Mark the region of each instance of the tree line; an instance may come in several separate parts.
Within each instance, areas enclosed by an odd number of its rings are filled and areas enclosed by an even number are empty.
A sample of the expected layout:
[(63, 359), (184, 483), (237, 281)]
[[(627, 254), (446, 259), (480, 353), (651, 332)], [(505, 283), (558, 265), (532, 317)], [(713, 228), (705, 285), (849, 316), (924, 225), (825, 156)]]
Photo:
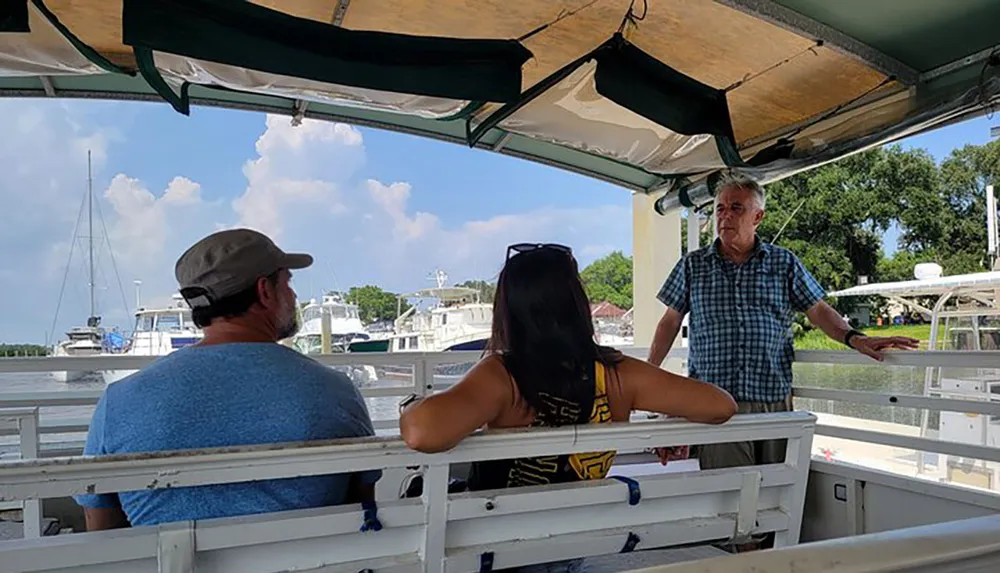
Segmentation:
[(0, 357), (45, 356), (49, 354), (49, 349), (43, 345), (31, 344), (0, 344)]

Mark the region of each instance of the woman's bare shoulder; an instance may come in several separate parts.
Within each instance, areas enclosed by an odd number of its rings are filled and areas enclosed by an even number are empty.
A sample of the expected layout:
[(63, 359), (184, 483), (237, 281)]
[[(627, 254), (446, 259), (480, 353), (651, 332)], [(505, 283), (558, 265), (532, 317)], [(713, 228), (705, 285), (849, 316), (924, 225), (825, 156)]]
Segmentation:
[(649, 363), (623, 354), (614, 366), (623, 380), (623, 383), (627, 379), (633, 379), (639, 376), (649, 376), (653, 368)]
[(494, 354), (481, 358), (463, 377), (460, 383), (467, 384), (471, 384), (480, 387), (484, 386), (501, 387), (505, 387), (509, 386), (510, 378), (503, 361), (502, 356)]

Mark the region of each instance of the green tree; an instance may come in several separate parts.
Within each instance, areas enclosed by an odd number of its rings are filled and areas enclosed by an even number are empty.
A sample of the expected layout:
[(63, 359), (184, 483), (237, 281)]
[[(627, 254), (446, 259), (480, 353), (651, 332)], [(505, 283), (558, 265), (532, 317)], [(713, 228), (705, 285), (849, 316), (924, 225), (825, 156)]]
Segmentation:
[(404, 300), (400, 301), (395, 293), (385, 291), (379, 287), (370, 285), (359, 287), (351, 287), (344, 300), (358, 306), (360, 318), (366, 324), (384, 320), (391, 320), (397, 317), (397, 312), (405, 312), (412, 306)]
[(915, 205), (900, 216), (906, 231), (903, 237), (907, 250), (935, 258), (948, 275), (989, 270), (986, 255), (987, 244), (985, 188), (991, 183), (1000, 185), (1000, 140), (980, 146), (969, 145), (953, 150), (940, 166), (937, 200), (932, 206)]
[(47, 356), (50, 350), (45, 346), (34, 344), (0, 344), (0, 356), (8, 357), (17, 356)]
[(608, 255), (596, 260), (585, 268), (580, 274), (589, 300), (593, 303), (605, 301), (610, 302), (623, 309), (630, 309), (633, 304), (633, 262), (631, 257), (627, 257), (620, 251), (614, 251)]
[(489, 304), (493, 303), (495, 297), (496, 285), (490, 282), (481, 280), (468, 280), (455, 286), (459, 287), (476, 289), (479, 293), (481, 302)]
[(877, 277), (879, 262), (883, 257), (881, 236), (899, 219), (903, 199), (933, 203), (936, 199), (937, 168), (932, 158), (923, 150), (906, 150), (896, 146), (863, 152), (767, 186), (767, 214), (759, 230), (762, 240), (774, 242), (795, 252), (823, 286), (829, 289), (842, 289), (856, 284), (859, 276)]

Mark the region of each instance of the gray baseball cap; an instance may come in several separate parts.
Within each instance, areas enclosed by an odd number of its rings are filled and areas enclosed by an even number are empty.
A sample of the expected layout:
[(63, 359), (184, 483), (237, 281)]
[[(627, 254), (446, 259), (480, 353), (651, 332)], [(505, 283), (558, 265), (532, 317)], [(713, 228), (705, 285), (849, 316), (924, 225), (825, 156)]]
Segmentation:
[(242, 291), (252, 286), (259, 278), (268, 276), (281, 269), (300, 269), (308, 267), (313, 263), (313, 256), (306, 254), (289, 254), (279, 249), (269, 237), (249, 229), (232, 229), (218, 232), (203, 238), (185, 252), (178, 260), (175, 266), (175, 276), (180, 286), (181, 293), (192, 308), (208, 306), (214, 302)]

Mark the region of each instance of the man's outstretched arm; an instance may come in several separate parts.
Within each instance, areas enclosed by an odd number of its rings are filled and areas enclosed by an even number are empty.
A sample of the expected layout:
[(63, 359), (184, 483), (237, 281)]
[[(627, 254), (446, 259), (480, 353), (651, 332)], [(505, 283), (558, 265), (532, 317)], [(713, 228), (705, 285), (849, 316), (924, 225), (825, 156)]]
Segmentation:
[(659, 321), (657, 325), (651, 345), (647, 361), (656, 366), (660, 366), (672, 347), (681, 328), (683, 320), (683, 315), (672, 308), (668, 307)]
[(824, 301), (820, 300), (809, 309), (805, 313), (811, 324), (823, 331), (828, 337), (839, 343), (848, 343), (851, 348), (876, 360), (881, 361), (885, 350), (892, 349), (912, 350), (918, 348), (919, 340), (907, 337), (873, 337), (855, 334), (847, 342), (846, 337), (853, 329), (836, 310)]

